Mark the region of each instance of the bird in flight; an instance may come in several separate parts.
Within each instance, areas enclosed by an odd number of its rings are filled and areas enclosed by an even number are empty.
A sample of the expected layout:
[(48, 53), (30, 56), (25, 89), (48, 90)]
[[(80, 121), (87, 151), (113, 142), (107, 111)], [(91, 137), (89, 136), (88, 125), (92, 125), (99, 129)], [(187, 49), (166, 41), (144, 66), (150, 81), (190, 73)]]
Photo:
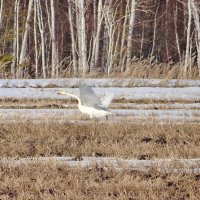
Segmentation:
[(84, 85), (79, 88), (80, 93), (80, 97), (77, 96), (73, 94), (68, 93), (64, 91), (61, 91), (56, 94), (65, 95), (67, 95), (76, 98), (78, 101), (78, 107), (81, 112), (90, 116), (90, 118), (95, 118), (105, 117), (107, 118), (108, 116), (114, 114), (108, 110), (107, 109), (107, 108), (111, 102), (114, 97), (114, 94), (110, 93), (111, 94), (107, 94), (102, 98), (100, 100), (99, 96), (98, 98), (90, 86), (86, 85)]

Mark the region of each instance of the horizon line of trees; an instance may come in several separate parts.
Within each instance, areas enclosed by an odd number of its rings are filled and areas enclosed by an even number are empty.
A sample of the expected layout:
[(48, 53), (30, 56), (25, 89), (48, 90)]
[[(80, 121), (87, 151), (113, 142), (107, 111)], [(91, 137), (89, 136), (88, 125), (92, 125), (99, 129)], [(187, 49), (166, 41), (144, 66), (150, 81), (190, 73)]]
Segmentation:
[(194, 67), (200, 77), (200, 2), (197, 0), (91, 0), (0, 0), (0, 77), (25, 78), (23, 77), (40, 78), (60, 77), (64, 74), (71, 74), (80, 76), (92, 73), (99, 73), (110, 75), (114, 72), (120, 73), (130, 71), (134, 68), (134, 64), (143, 60), (147, 61), (147, 68), (164, 63), (170, 64), (172, 69), (175, 64), (180, 63), (182, 73), (184, 77), (190, 77)]

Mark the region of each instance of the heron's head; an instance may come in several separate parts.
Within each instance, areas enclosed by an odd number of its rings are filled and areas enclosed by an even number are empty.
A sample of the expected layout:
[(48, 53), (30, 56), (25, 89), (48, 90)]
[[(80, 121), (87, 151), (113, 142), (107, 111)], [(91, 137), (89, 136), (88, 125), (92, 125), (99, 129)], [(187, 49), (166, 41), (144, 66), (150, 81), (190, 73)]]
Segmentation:
[(61, 91), (57, 92), (57, 94), (64, 95), (66, 93), (64, 91)]

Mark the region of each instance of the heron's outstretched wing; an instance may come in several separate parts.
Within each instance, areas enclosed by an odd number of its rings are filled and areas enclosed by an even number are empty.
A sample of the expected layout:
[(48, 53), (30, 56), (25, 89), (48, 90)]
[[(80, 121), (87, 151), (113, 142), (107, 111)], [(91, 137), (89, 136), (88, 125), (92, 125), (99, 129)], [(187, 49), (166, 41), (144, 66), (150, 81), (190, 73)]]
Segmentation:
[(112, 93), (108, 93), (110, 94), (107, 94), (103, 97), (101, 98), (101, 102), (104, 107), (107, 108), (109, 106), (113, 99), (114, 98), (114, 94)]
[(83, 86), (79, 88), (80, 92), (80, 96), (82, 103), (86, 106), (92, 106), (94, 107), (98, 105), (101, 106), (102, 104), (100, 100), (95, 94), (90, 86), (86, 85)]

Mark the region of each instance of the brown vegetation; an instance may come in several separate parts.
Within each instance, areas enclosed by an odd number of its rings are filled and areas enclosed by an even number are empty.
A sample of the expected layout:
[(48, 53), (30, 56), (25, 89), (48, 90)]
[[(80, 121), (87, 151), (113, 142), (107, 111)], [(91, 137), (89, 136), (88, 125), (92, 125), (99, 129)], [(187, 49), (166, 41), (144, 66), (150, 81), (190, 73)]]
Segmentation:
[[(29, 121), (15, 123), (1, 124), (0, 137), (0, 158), (18, 157), (59, 156), (71, 156), (75, 157), (88, 156), (112, 156), (124, 158), (146, 159), (165, 158), (200, 158), (200, 125), (181, 124), (181, 125), (170, 124), (162, 125), (155, 124), (141, 125), (134, 125), (123, 120), (119, 123), (93, 122), (89, 124), (76, 125), (67, 123), (61, 124), (51, 122), (35, 124)], [(146, 172), (141, 172), (134, 170), (130, 171), (116, 171), (112, 169), (105, 170), (94, 166), (89, 169), (71, 168), (54, 161), (49, 161), (49, 163), (13, 166), (4, 164), (0, 164), (0, 199), (96, 199), (130, 199), (128, 200), (137, 199), (175, 199), (199, 199), (200, 195), (199, 184), (200, 178), (199, 174), (169, 173), (159, 172), (154, 168)]]
[(26, 0), (22, 1), (14, 0), (0, 0), (0, 77), (39, 78), (77, 76), (83, 76), (87, 75), (92, 76), (122, 74), (122, 76), (168, 78), (199, 78), (200, 72), (200, 52), (199, 1), (197, 0), (170, 0), (166, 1), (156, 0), (141, 0), (137, 1), (119, 0), (114, 1), (104, 0), (64, 0), (50, 1)]
[(69, 168), (64, 165), (51, 163), (44, 165), (39, 165), (23, 166), (12, 168), (8, 166), (0, 166), (0, 199), (59, 199), (92, 199), (99, 200), (106, 199), (111, 200), (115, 199), (126, 200), (147, 199), (158, 200), (173, 199), (171, 200), (184, 199), (199, 199), (200, 195), (199, 184), (200, 178), (200, 174), (167, 174), (158, 172), (152, 169), (151, 171), (147, 172), (130, 171), (126, 172), (118, 172), (111, 170), (106, 171), (102, 169), (95, 168), (90, 170), (76, 169)]
[(176, 125), (136, 125), (127, 123), (124, 119), (122, 122), (111, 123), (103, 122), (92, 122), (89, 124), (82, 125), (50, 123), (40, 124), (35, 124), (28, 121), (19, 123), (7, 124), (2, 124), (0, 132), (0, 147), (1, 157), (17, 157), (40, 156), (77, 156), (75, 155), (92, 156), (95, 152), (103, 156), (113, 156), (125, 158), (134, 158), (143, 159), (144, 157), (149, 159), (158, 158), (196, 158), (200, 157), (200, 134), (200, 124), (192, 125), (188, 124)]
[[(15, 99), (10, 98), (6, 99), (0, 99), (0, 108), (4, 108), (31, 109), (39, 109), (50, 108), (48, 109), (55, 108), (61, 108), (59, 109), (66, 108), (64, 109), (71, 108), (77, 108), (77, 100), (73, 99)], [(133, 100), (125, 99), (121, 98), (123, 99), (114, 99), (112, 104), (111, 104), (109, 108), (112, 109), (112, 108), (116, 109), (137, 109), (144, 104), (143, 108), (145, 109), (155, 109), (156, 110), (161, 109), (166, 110), (164, 109), (169, 109), (169, 103), (173, 106), (174, 103), (179, 103), (183, 104), (183, 109), (185, 105), (195, 103), (200, 103), (200, 101), (194, 100), (177, 100), (179, 101), (171, 100), (163, 100), (145, 99)], [(195, 105), (194, 108), (191, 107), (190, 109), (196, 109)], [(147, 107), (145, 108), (145, 105), (148, 105), (148, 108)], [(134, 105), (135, 102), (135, 107)]]

